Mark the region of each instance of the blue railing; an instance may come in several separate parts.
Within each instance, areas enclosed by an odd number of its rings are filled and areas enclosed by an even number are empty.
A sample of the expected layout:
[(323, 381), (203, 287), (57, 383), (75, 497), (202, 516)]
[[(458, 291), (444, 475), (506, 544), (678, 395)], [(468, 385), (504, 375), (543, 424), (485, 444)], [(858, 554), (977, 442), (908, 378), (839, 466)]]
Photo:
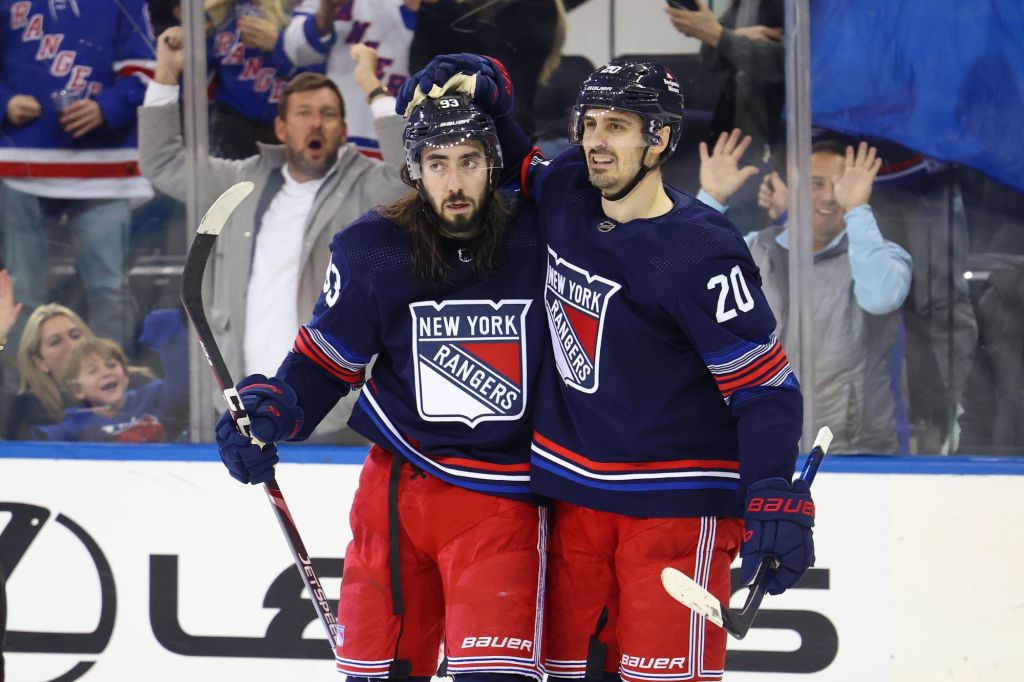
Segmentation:
[[(868, 473), (946, 475), (1024, 475), (1024, 457), (914, 455), (910, 456), (878, 455), (841, 455), (831, 454), (823, 463), (821, 473)], [(0, 442), (0, 459), (41, 459), (159, 461), (218, 461), (219, 457), (214, 444), (162, 444), (130, 445), (99, 443), (12, 442)], [(281, 459), (287, 463), (318, 464), (362, 464), (368, 448), (360, 446), (283, 445), (281, 449)]]

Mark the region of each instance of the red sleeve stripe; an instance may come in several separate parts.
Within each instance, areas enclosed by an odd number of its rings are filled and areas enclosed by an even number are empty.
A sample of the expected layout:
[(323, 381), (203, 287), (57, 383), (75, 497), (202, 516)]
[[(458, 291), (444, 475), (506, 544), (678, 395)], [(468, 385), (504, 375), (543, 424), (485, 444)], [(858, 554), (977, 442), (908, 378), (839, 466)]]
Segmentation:
[(764, 377), (775, 374), (779, 369), (788, 364), (788, 360), (782, 347), (776, 344), (769, 352), (742, 369), (723, 375), (716, 375), (715, 378), (720, 390), (724, 393), (733, 391), (746, 385), (759, 384)]
[(529, 198), (531, 197), (528, 187), (528, 178), (530, 166), (534, 157), (542, 156), (542, 153), (539, 148), (535, 146), (530, 151), (524, 158), (521, 165), (520, 176), (520, 186), (524, 197)]
[(697, 459), (651, 461), (642, 461), (600, 462), (587, 458), (581, 454), (564, 447), (535, 431), (533, 435), (533, 441), (546, 449), (580, 466), (592, 471), (614, 471), (618, 472), (633, 471), (659, 471), (689, 469), (721, 469), (731, 471), (739, 471), (739, 462), (729, 460)]
[(740, 390), (757, 386), (774, 385), (773, 379), (782, 374), (788, 374), (792, 371), (787, 361), (783, 357), (782, 360), (771, 366), (764, 369), (756, 375), (752, 376), (747, 381), (733, 383), (726, 386), (719, 384), (719, 389), (724, 398), (728, 398), (734, 393)]
[(306, 328), (302, 327), (296, 337), (293, 351), (306, 357), (336, 378), (347, 383), (358, 386), (363, 384), (365, 380), (365, 369), (354, 371), (343, 367), (330, 359), (327, 355), (314, 341)]

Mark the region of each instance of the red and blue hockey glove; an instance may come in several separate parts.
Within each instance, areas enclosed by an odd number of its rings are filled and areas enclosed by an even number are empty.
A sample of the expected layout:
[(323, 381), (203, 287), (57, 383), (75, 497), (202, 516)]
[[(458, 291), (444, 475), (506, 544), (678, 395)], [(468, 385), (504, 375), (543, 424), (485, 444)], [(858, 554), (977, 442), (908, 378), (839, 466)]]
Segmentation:
[(279, 459), (276, 447), (273, 443), (268, 443), (262, 450), (247, 437), (238, 432), (229, 412), (225, 412), (216, 424), (216, 439), (222, 461), (232, 477), (241, 482), (255, 484), (267, 482), (274, 477), (274, 466), (278, 463)]
[(275, 377), (268, 378), (260, 374), (254, 374), (243, 379), (236, 387), (243, 404), (250, 417), (252, 434), (264, 443), (270, 443), (289, 439), (300, 431), (303, 421), (303, 411), (298, 405), (297, 397), (293, 389), (286, 383)]
[(808, 568), (814, 564), (813, 530), (815, 509), (806, 480), (798, 479), (791, 484), (783, 478), (770, 478), (753, 483), (748, 489), (745, 516), (745, 528), (741, 552), (742, 562), (742, 582), (746, 584), (752, 580), (763, 557), (772, 556), (778, 563), (777, 567), (766, 575), (768, 594), (780, 594), (794, 585)]
[(441, 88), (453, 77), (460, 74), (477, 75), (474, 100), (486, 113), (495, 118), (509, 113), (513, 105), (513, 88), (511, 79), (502, 63), (494, 58), (468, 53), (458, 53), (437, 56), (422, 69), (405, 81), (397, 95), (396, 113), (404, 116), (418, 89), (425, 95), (429, 94), (433, 86)]

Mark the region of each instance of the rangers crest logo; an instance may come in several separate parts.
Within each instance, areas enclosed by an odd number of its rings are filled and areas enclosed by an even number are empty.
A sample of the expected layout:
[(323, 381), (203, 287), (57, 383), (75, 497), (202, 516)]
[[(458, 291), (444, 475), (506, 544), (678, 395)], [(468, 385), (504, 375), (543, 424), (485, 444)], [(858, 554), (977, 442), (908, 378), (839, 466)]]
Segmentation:
[(503, 300), (499, 302), (468, 300), (467, 301), (421, 302), (410, 305), (417, 405), (420, 417), (428, 422), (461, 422), (473, 427), (484, 421), (505, 421), (519, 419), (526, 410), (526, 317), (531, 300)]
[(619, 284), (581, 269), (563, 260), (549, 247), (545, 305), (556, 363), (563, 380), (569, 385), (585, 393), (593, 393), (597, 390), (602, 332), (609, 299), (621, 288)]

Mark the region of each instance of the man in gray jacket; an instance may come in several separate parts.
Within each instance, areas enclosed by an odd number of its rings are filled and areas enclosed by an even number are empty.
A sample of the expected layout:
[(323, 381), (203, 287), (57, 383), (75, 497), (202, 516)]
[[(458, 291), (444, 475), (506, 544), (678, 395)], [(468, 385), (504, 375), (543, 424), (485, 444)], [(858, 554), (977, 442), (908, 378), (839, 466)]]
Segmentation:
[[(899, 449), (891, 361), (899, 336), (900, 308), (908, 295), (911, 279), (912, 258), (901, 246), (884, 239), (869, 204), (873, 182), (881, 164), (874, 148), (861, 141), (857, 150), (830, 140), (813, 145), (811, 161), (813, 214), (814, 283), (812, 317), (818, 343), (814, 349), (814, 427), (828, 425), (836, 435), (831, 448), (840, 453), (896, 453)], [(786, 187), (775, 173), (764, 179), (758, 201), (767, 210), (774, 224), (745, 238), (763, 279), (762, 289), (778, 321), (781, 340), (785, 346), (789, 307), (788, 224), (785, 220)], [(758, 170), (752, 166), (739, 168), (739, 162), (751, 140), (735, 130), (729, 135), (723, 133), (711, 153), (701, 142), (701, 191), (696, 198), (722, 212), (730, 196)]]
[[(290, 349), (296, 327), (308, 319), (321, 288), (330, 256), (329, 246), (332, 236), (372, 207), (392, 201), (408, 189), (399, 176), (404, 159), (401, 137), (405, 121), (394, 114), (394, 99), (379, 94), (374, 50), (361, 45), (353, 48), (365, 91), (375, 97), (370, 106), (382, 113), (375, 120), (385, 162), (369, 159), (345, 142), (344, 101), (332, 81), (318, 74), (299, 74), (282, 93), (275, 130), (281, 146), (259, 145), (259, 155), (237, 161), (208, 157), (199, 167), (203, 207), (209, 206), (225, 189), (244, 179), (256, 184), (253, 200), (243, 202), (219, 237), (212, 263), (212, 299), (208, 316), (229, 369), (234, 376), (273, 372)], [(179, 123), (178, 84), (182, 72), (184, 40), (179, 26), (165, 31), (158, 39), (156, 72), (139, 113), (139, 145), (142, 172), (157, 188), (176, 199), (186, 199), (186, 157)], [(321, 428), (326, 440), (337, 440), (348, 411), (344, 405)]]

